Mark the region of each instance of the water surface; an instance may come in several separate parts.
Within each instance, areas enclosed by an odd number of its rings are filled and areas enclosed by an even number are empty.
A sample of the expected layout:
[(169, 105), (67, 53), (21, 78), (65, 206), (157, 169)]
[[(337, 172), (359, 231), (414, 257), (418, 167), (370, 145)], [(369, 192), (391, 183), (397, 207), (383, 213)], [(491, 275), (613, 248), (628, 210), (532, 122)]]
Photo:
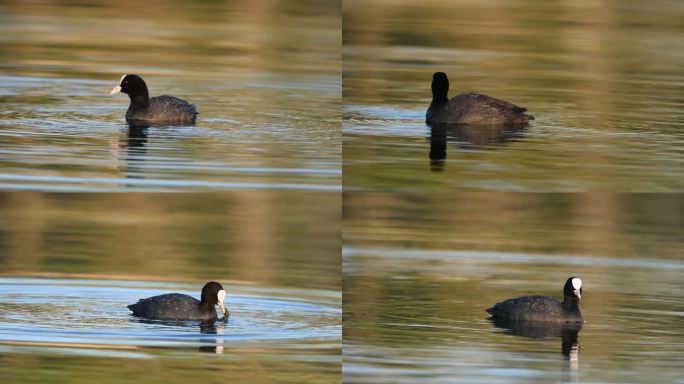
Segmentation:
[[(339, 190), (341, 169), (340, 126), (340, 27), (339, 5), (270, 3), (256, 8), (246, 3), (208, 4), (176, 2), (152, 3), (144, 9), (133, 3), (103, 2), (96, 4), (71, 2), (67, 5), (23, 2), (0, 5), (0, 188), (25, 190), (110, 191), (189, 191), (257, 189)], [(139, 74), (146, 80), (151, 95), (170, 94), (195, 103), (200, 114), (195, 126), (129, 128), (123, 119), (129, 102), (125, 94), (108, 94), (126, 72)]]
[[(245, 369), (243, 362), (230, 362), (238, 356), (245, 359), (274, 355), (284, 364), (307, 366), (309, 373), (321, 378), (334, 374), (339, 365), (339, 344), (341, 335), (339, 293), (334, 291), (289, 290), (223, 285), (229, 294), (225, 302), (232, 313), (227, 322), (205, 324), (195, 321), (178, 322), (141, 320), (130, 315), (126, 306), (142, 298), (169, 292), (176, 292), (198, 297), (201, 285), (130, 281), (101, 280), (0, 278), (0, 359), (5, 361), (0, 370), (0, 375), (21, 378), (21, 361), (27, 362), (30, 355), (47, 355), (68, 360), (58, 376), (62, 377), (82, 364), (93, 364), (93, 376), (118, 375), (117, 368), (128, 360), (162, 360), (159, 364), (172, 365), (180, 359), (202, 364), (206, 359), (201, 352), (222, 355), (208, 363), (215, 367), (205, 373), (199, 366), (194, 367), (195, 374), (213, 379)], [(280, 368), (258, 376), (278, 377), (283, 373)], [(89, 361), (109, 358), (109, 363)]]
[[(503, 194), (481, 193), (434, 194), (356, 193), (345, 193), (343, 272), (344, 276), (344, 381), (350, 383), (415, 383), (478, 382), (491, 383), (606, 382), (640, 383), (653, 381), (671, 383), (680, 382), (684, 372), (681, 366), (684, 306), (684, 279), (682, 195), (586, 194)], [(570, 275), (583, 278), (583, 296), (580, 305), (586, 322), (567, 351), (563, 334), (544, 328), (527, 333), (500, 328), (488, 321), (485, 309), (504, 299), (536, 293), (561, 299), (563, 284)]]
[[(433, 0), (413, 3), (378, 0), (345, 2), (344, 21), (343, 76), (344, 186), (350, 190), (413, 190), (579, 191), (590, 190), (638, 191), (679, 191), (684, 189), (682, 144), (682, 53), (684, 48), (680, 23), (684, 10), (681, 2), (666, 0), (646, 5), (636, 0), (609, 4), (579, 3), (556, 4), (539, 1), (499, 1), (473, 2)], [(451, 80), (450, 96), (475, 90), (528, 108), (537, 119), (526, 129), (516, 132), (455, 128), (447, 132), (433, 132), (423, 121), (431, 98), (430, 81), (435, 71), (447, 72)], [(431, 161), (430, 152), (441, 146), (441, 158)]]
[[(302, 376), (315, 383), (339, 383), (341, 362), (340, 223), (340, 199), (337, 193), (267, 189), (195, 194), (175, 193), (72, 193), (8, 192), (0, 194), (0, 377), (3, 383), (50, 382), (122, 382), (135, 378), (147, 382), (191, 382), (203, 376), (207, 382), (225, 382), (227, 377), (256, 382), (301, 382)], [(207, 329), (196, 322), (147, 322), (131, 317), (126, 306), (142, 298), (175, 291), (198, 297), (202, 286), (209, 280), (221, 281), (228, 293), (230, 320)]]

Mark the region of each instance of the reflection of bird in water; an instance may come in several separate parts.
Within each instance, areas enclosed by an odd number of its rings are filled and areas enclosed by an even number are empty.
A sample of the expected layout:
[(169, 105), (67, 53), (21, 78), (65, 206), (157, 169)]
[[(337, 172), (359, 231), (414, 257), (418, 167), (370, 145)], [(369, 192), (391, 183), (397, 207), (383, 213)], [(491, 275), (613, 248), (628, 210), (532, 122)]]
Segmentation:
[(185, 328), (189, 329), (199, 325), (199, 330), (200, 334), (208, 336), (203, 336), (198, 340), (200, 344), (198, 348), (199, 352), (222, 354), (224, 350), (224, 340), (222, 336), (227, 322), (216, 322), (213, 320), (191, 321), (187, 320), (159, 320), (143, 318), (135, 318), (136, 322), (144, 324), (161, 325), (178, 328), (180, 329)]
[(443, 125), (439, 125), (431, 127), (430, 148), (429, 157), (431, 161), (431, 171), (443, 171), (445, 162), (447, 155), (446, 151), (447, 143), (447, 127)]
[(583, 323), (543, 323), (531, 321), (522, 321), (506, 320), (490, 318), (496, 327), (508, 330), (509, 334), (535, 339), (542, 339), (561, 338), (562, 342), (561, 347), (562, 354), (572, 360), (578, 360), (579, 354), (579, 350), (578, 333), (582, 330)]
[(130, 148), (144, 148), (148, 141), (148, 137), (147, 132), (149, 126), (142, 126), (130, 125), (129, 128), (126, 143), (121, 145)]
[(199, 351), (206, 353), (222, 354), (224, 350), (224, 340), (221, 336), (224, 332), (224, 323), (216, 323), (212, 321), (204, 321), (200, 323), (200, 332), (204, 334), (212, 334), (217, 336), (213, 338), (203, 339), (199, 341), (204, 344), (199, 347)]
[(451, 141), (463, 143), (469, 143), (469, 149), (477, 149), (484, 146), (488, 149), (495, 149), (497, 144), (502, 144), (507, 142), (512, 139), (519, 138), (526, 131), (526, 127), (522, 126), (521, 127), (498, 125), (486, 125), (482, 126), (463, 124), (430, 124), (431, 131), (430, 140), (430, 148), (429, 157), (431, 161), (431, 169), (434, 171), (442, 171), (446, 162), (447, 154), (447, 143)]
[(426, 113), (426, 123), (431, 126), (431, 145), (430, 149), (431, 169), (435, 171), (442, 171), (446, 160), (446, 145), (449, 137), (459, 141), (464, 141), (479, 146), (501, 143), (505, 142), (510, 134), (524, 128), (535, 117), (525, 114), (527, 109), (503, 100), (476, 93), (462, 93), (448, 100), (449, 81), (447, 75), (442, 72), (437, 72), (433, 74), (432, 86), (432, 101)]
[(527, 109), (511, 103), (507, 101), (476, 93), (465, 93), (457, 95), (450, 100), (448, 99), (449, 81), (446, 74), (442, 72), (437, 72), (433, 74), (432, 86), (432, 100), (426, 114), (426, 124), (453, 123), (483, 125), (499, 124), (508, 125), (525, 125), (535, 117), (525, 114)]
[(126, 135), (120, 138), (117, 150), (117, 156), (120, 162), (123, 162), (124, 166), (122, 170), (126, 178), (142, 178), (141, 173), (138, 166), (142, 165), (147, 151), (146, 146), (148, 142), (148, 132), (149, 126), (133, 125), (129, 125)]
[(579, 356), (578, 334), (584, 322), (579, 306), (579, 302), (582, 295), (582, 279), (573, 276), (568, 278), (564, 284), (563, 291), (564, 298), (562, 302), (548, 296), (526, 296), (510, 299), (497, 303), (486, 311), (491, 315), (490, 319), (497, 327), (509, 330), (511, 334), (537, 339), (543, 339), (560, 337), (562, 341), (561, 348), (563, 355), (568, 357), (570, 361), (577, 361)]

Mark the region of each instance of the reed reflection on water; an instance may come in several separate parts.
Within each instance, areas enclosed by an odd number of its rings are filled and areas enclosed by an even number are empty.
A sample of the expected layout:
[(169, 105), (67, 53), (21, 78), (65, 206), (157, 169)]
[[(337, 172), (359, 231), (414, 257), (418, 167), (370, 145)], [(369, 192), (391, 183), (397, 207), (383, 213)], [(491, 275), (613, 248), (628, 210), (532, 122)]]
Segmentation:
[(145, 276), (152, 280), (167, 279), (232, 280), (279, 286), (335, 290), (339, 288), (339, 229), (340, 196), (323, 192), (293, 192), (269, 190), (197, 195), (191, 194), (84, 194), (0, 193), (0, 210), (3, 214), (0, 223), (0, 269), (4, 275), (57, 273), (74, 274), (101, 274), (113, 276)]

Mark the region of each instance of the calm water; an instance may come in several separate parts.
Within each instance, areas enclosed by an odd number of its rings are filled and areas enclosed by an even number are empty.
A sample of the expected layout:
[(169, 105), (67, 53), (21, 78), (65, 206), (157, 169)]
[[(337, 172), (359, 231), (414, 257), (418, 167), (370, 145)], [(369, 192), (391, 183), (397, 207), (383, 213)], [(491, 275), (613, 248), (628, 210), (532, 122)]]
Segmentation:
[[(341, 348), (340, 196), (332, 192), (269, 190), (239, 190), (215, 194), (81, 193), (8, 192), (0, 194), (0, 376), (2, 383), (40, 382), (49, 376), (51, 382), (117, 382), (134, 377), (146, 382), (188, 382), (203, 376), (209, 382), (224, 382), (227, 376), (255, 382), (300, 382), (303, 376), (315, 383), (331, 383), (340, 381)], [(142, 298), (166, 292), (181, 292), (197, 297), (204, 282), (218, 280), (226, 286), (231, 314), (228, 324), (217, 324), (215, 329), (201, 329), (198, 323), (140, 322), (130, 316), (126, 306)]]
[[(134, 3), (102, 2), (95, 5), (69, 1), (69, 5), (24, 2), (0, 4), (0, 189), (90, 191), (197, 191), (251, 188), (311, 190), (340, 190), (341, 179), (340, 112), (340, 19), (338, 3), (270, 3), (255, 7), (248, 2), (210, 3), (185, 6), (185, 2), (155, 2), (143, 8)], [(200, 113), (196, 126), (129, 129), (123, 118), (129, 103), (127, 96), (108, 94), (124, 73), (137, 73), (145, 79), (152, 95), (171, 94), (193, 102)]]
[[(667, 383), (681, 382), (684, 372), (681, 365), (684, 309), (684, 259), (681, 252), (684, 245), (684, 200), (681, 195), (579, 194), (495, 194), (489, 193), (417, 194), (347, 193), (345, 199), (343, 274), (344, 278), (344, 376), (347, 383), (444, 383), (451, 382), (516, 383), (580, 382)], [(586, 322), (580, 332), (565, 338), (555, 330), (510, 331), (496, 327), (486, 319), (485, 309), (503, 299), (530, 294), (541, 294), (561, 298), (564, 281), (574, 274), (584, 279), (581, 306)], [(564, 352), (565, 340), (572, 345)]]
[[(675, 1), (600, 3), (587, 2), (560, 4), (541, 1), (498, 1), (476, 2), (431, 0), (418, 3), (379, 0), (371, 1), (344, 1), (343, 87), (344, 185), (350, 190), (419, 190), (573, 191), (594, 190), (631, 191), (680, 191), (684, 188), (683, 116), (682, 65), (684, 42), (681, 26), (684, 3)], [(525, 130), (514, 132), (492, 129), (457, 128), (434, 132), (423, 123), (431, 97), (430, 84), (433, 71), (448, 72), (451, 82), (450, 97), (462, 92), (479, 91), (527, 107), (537, 120)], [(439, 160), (431, 162), (429, 152), (440, 153)]]

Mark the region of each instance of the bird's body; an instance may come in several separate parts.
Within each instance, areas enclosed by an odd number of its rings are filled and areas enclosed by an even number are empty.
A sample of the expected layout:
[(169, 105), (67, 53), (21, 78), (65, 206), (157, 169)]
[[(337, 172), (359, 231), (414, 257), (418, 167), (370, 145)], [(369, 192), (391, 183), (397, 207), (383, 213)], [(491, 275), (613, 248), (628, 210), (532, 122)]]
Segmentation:
[(426, 118), (427, 123), (436, 123), (434, 124), (447, 123), (470, 124), (475, 125), (492, 125), (496, 124), (511, 125), (526, 125), (533, 117), (524, 113), (527, 109), (503, 100), (494, 98), (483, 94), (475, 93), (463, 93), (454, 97), (446, 103), (432, 107), (427, 111)]
[(544, 322), (548, 321), (555, 322), (561, 321), (562, 322), (583, 322), (581, 313), (578, 307), (569, 306), (564, 308), (563, 303), (553, 298), (544, 296), (525, 296), (520, 298), (509, 299), (496, 304), (487, 310), (494, 318), (500, 318), (511, 321), (525, 321)]
[(477, 93), (462, 93), (449, 100), (447, 96), (449, 87), (449, 82), (445, 73), (438, 72), (433, 75), (432, 89), (433, 99), (426, 113), (426, 124), (457, 124), (490, 125), (496, 124), (518, 126), (526, 124), (535, 117), (524, 113), (528, 110), (507, 101)]
[(197, 320), (204, 321), (218, 319), (214, 305), (219, 305), (225, 320), (229, 314), (224, 304), (225, 292), (220, 284), (216, 282), (209, 282), (203, 287), (200, 300), (184, 294), (174, 293), (158, 295), (140, 300), (136, 303), (128, 306), (134, 316), (158, 320)]
[(582, 323), (584, 320), (578, 305), (581, 298), (582, 286), (581, 279), (574, 277), (570, 277), (566, 282), (564, 288), (564, 299), (562, 302), (551, 297), (534, 295), (535, 296), (526, 296), (510, 299), (497, 303), (486, 310), (494, 321), (526, 322)]
[(143, 79), (136, 75), (125, 75), (120, 79), (120, 84), (112, 89), (111, 94), (122, 92), (128, 94), (130, 101), (129, 107), (126, 113), (126, 119), (129, 124), (134, 125), (172, 125), (193, 124), (198, 114), (195, 106), (182, 99), (176, 97), (165, 95), (150, 98), (147, 86)]
[(181, 320), (212, 320), (217, 318), (216, 311), (213, 305), (202, 306), (200, 301), (190, 296), (176, 293), (170, 293), (139, 300), (136, 304), (129, 305), (128, 308), (132, 311), (134, 316), (152, 319)]
[(196, 107), (184, 100), (172, 96), (162, 95), (163, 96), (151, 97), (147, 107), (143, 107), (131, 104), (126, 113), (126, 119), (128, 123), (153, 124), (177, 124), (194, 123), (197, 115)]

